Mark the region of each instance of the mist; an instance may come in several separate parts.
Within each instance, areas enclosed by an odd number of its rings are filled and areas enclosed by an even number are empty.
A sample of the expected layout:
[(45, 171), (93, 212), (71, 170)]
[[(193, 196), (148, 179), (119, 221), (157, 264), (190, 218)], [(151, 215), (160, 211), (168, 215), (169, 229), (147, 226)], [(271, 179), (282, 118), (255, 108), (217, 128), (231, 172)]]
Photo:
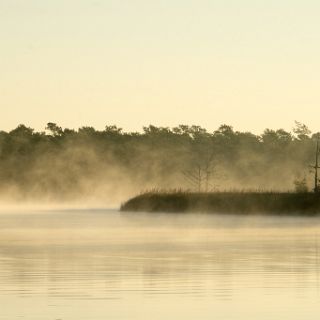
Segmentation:
[(129, 197), (146, 190), (155, 189), (159, 190), (178, 189), (194, 191), (257, 190), (287, 191), (294, 189), (294, 182), (305, 180), (307, 188), (312, 189), (312, 175), (308, 166), (314, 163), (315, 144), (319, 134), (314, 134), (303, 124), (297, 122), (291, 133), (282, 129), (276, 130), (267, 129), (260, 135), (244, 132), (235, 131), (231, 126), (223, 125), (212, 133), (199, 126), (191, 126), (183, 125), (173, 128), (149, 126), (143, 128), (142, 132), (125, 132), (116, 126), (106, 126), (105, 130), (99, 131), (91, 127), (82, 127), (76, 130), (64, 129), (53, 123), (48, 123), (44, 132), (38, 132), (24, 125), (20, 125), (10, 132), (0, 131), (0, 187), (2, 203), (47, 203), (72, 204), (116, 207)]

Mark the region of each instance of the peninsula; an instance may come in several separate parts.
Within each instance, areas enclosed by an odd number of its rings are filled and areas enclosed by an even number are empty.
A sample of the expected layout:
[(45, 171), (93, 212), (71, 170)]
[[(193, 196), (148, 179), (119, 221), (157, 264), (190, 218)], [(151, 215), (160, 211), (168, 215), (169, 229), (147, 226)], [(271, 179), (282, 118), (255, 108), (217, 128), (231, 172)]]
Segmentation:
[(181, 213), (192, 212), (215, 213), (244, 214), (258, 214), (311, 215), (320, 215), (320, 194), (316, 193), (293, 193), (288, 192), (284, 193), (272, 192), (217, 192), (207, 193), (185, 192), (176, 191), (178, 192), (148, 192), (137, 196), (122, 204), (120, 211), (141, 212), (152, 212)]

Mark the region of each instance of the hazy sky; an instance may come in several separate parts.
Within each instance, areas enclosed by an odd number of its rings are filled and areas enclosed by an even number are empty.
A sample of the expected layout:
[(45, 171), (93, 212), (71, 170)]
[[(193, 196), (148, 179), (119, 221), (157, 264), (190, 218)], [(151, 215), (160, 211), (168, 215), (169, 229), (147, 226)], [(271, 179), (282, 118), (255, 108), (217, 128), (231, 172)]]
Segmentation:
[(128, 130), (139, 130), (144, 125), (150, 124), (170, 126), (181, 124), (199, 124), (211, 130), (223, 123), (232, 124), (236, 129), (260, 132), (266, 127), (291, 129), (295, 119), (304, 122), (314, 131), (320, 130), (320, 0), (310, 0), (123, 0), (0, 0), (0, 129), (9, 130), (22, 123), (40, 130), (50, 121), (73, 129), (86, 124), (101, 129), (107, 124), (116, 124)]

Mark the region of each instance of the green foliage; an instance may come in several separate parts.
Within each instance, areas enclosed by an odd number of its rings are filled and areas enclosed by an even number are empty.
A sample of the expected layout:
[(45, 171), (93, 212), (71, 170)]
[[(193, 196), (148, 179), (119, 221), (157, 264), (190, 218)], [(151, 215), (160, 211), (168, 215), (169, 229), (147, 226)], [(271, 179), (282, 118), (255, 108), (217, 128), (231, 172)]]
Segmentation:
[(295, 128), (293, 128), (293, 132), (296, 134), (298, 139), (301, 140), (307, 139), (311, 133), (311, 132), (308, 127), (304, 124), (297, 121), (295, 121)]
[(46, 130), (50, 131), (52, 135), (56, 137), (57, 136), (59, 136), (63, 134), (63, 132), (62, 128), (58, 126), (54, 123), (49, 122), (47, 125)]

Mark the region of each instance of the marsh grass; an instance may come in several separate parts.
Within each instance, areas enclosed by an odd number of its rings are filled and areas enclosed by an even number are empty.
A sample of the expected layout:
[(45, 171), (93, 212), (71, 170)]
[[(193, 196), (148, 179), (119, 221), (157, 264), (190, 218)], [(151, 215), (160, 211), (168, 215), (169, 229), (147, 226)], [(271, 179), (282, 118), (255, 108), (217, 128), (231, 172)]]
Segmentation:
[(265, 213), (276, 214), (315, 215), (320, 213), (320, 195), (313, 193), (301, 193), (285, 192), (263, 191), (258, 190), (248, 191), (229, 191), (211, 192), (207, 193), (203, 192), (198, 193), (180, 189), (172, 190), (161, 190), (154, 189), (146, 191), (131, 199), (121, 205), (121, 211), (165, 212), (193, 212), (245, 214), (261, 214)]

